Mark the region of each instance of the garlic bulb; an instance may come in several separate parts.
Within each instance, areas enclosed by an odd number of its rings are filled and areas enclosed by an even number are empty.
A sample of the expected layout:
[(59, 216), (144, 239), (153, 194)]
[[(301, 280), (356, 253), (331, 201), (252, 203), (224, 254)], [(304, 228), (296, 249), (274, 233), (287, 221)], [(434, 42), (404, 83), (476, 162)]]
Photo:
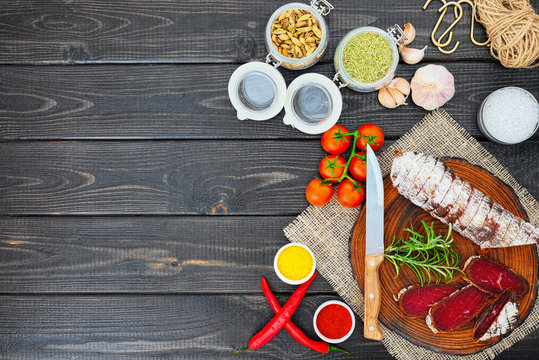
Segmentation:
[(405, 79), (401, 78), (394, 78), (387, 86), (379, 90), (378, 99), (382, 106), (389, 108), (395, 108), (401, 105), (406, 105), (406, 98), (410, 92), (410, 85)]
[(455, 92), (454, 83), (454, 77), (444, 66), (430, 64), (420, 68), (416, 71), (414, 76), (411, 81), (412, 100), (417, 105), (429, 111), (440, 107), (452, 98)]
[(416, 64), (422, 60), (425, 54), (426, 46), (422, 49), (420, 49), (410, 48), (405, 46), (401, 46), (400, 49), (401, 57), (404, 62), (408, 64)]
[(407, 45), (411, 43), (415, 38), (416, 34), (416, 31), (414, 27), (411, 23), (408, 23), (404, 25), (403, 31), (407, 38), (407, 40), (403, 42), (403, 45)]

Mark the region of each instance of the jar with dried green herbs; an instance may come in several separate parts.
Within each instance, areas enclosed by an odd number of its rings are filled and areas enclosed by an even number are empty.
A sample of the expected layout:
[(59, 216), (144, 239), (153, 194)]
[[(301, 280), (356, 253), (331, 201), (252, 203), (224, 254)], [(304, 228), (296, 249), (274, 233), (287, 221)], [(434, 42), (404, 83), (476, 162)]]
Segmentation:
[(365, 92), (375, 91), (389, 81), (394, 75), (399, 59), (397, 44), (397, 40), (393, 38), (390, 34), (378, 28), (372, 27), (363, 27), (352, 30), (344, 37), (339, 44), (336, 51), (334, 63), (337, 75), (343, 84), (356, 91)]

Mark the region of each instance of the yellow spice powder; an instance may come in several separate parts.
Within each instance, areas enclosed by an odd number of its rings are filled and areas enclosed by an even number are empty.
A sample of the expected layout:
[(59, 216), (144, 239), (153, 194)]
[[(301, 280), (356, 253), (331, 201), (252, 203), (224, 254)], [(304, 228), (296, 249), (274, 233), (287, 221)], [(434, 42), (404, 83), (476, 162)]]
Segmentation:
[(313, 265), (313, 259), (310, 253), (302, 247), (298, 246), (290, 246), (282, 250), (277, 260), (277, 266), (281, 274), (289, 280), (301, 280), (307, 277), (311, 272)]

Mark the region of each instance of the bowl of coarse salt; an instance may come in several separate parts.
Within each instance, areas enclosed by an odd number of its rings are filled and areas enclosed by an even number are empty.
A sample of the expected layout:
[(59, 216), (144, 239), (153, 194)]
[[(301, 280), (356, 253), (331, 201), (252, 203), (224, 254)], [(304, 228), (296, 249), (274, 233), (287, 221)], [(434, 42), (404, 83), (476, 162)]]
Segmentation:
[(535, 133), (539, 126), (539, 103), (531, 93), (519, 87), (504, 87), (493, 92), (485, 98), (480, 107), (477, 119), (479, 128), (488, 139), (494, 142), (506, 145), (516, 144), (524, 141), (530, 138)]

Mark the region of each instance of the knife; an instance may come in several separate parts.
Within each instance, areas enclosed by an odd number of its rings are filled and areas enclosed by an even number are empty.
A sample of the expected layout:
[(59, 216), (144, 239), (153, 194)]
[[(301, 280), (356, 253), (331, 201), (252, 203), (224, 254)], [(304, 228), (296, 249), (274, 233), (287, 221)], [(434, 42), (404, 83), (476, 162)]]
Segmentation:
[(365, 275), (364, 338), (381, 341), (383, 336), (382, 332), (378, 325), (378, 317), (381, 301), (381, 297), (380, 284), (378, 272), (379, 267), (384, 259), (384, 192), (382, 174), (376, 157), (371, 147), (367, 144), (366, 151), (367, 166), (366, 185), (366, 230)]

